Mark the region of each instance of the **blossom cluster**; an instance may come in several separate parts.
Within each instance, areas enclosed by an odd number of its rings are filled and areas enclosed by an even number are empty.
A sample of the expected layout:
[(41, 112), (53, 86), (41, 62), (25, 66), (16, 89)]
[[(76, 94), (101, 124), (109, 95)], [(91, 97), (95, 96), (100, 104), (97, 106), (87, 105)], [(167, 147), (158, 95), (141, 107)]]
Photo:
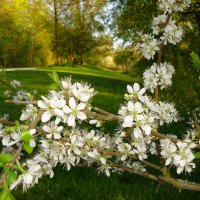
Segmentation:
[(161, 90), (168, 87), (169, 86), (171, 86), (172, 82), (172, 76), (175, 71), (173, 66), (169, 63), (165, 62), (166, 63), (160, 63), (162, 64), (158, 65), (155, 63), (148, 69), (145, 70), (143, 74), (144, 81), (144, 85), (146, 89), (148, 89), (153, 93), (155, 89), (159, 86)]
[(180, 0), (182, 1), (178, 0), (160, 0), (159, 7), (160, 9), (166, 13), (167, 13), (171, 14), (170, 13), (178, 11), (183, 12), (184, 10), (185, 9), (190, 6), (191, 2), (191, 0)]
[(143, 34), (145, 35), (141, 35), (142, 39), (142, 42), (140, 46), (141, 50), (142, 53), (145, 58), (149, 60), (149, 59), (153, 59), (156, 53), (160, 48), (159, 47), (160, 42), (151, 35), (149, 34)]
[(149, 60), (150, 59), (154, 59), (155, 54), (162, 48), (160, 48), (162, 44), (165, 45), (168, 43), (174, 44), (174, 45), (178, 43), (182, 40), (183, 34), (183, 29), (179, 26), (177, 26), (175, 20), (172, 20), (172, 18), (171, 13), (175, 11), (181, 11), (181, 12), (190, 5), (191, 1), (189, 0), (185, 0), (181, 1), (177, 0), (161, 0), (159, 4), (160, 11), (161, 11), (165, 12), (155, 17), (154, 18), (152, 24), (152, 34), (139, 34), (141, 38), (142, 41), (140, 45), (141, 51), (144, 57)]
[[(13, 100), (18, 101), (20, 101), (25, 100), (23, 101), (30, 100), (32, 96), (29, 92), (25, 91), (27, 90), (20, 89), (18, 88), (22, 87), (22, 85), (20, 81), (16, 80), (12, 80), (10, 83), (10, 86), (14, 89), (12, 90), (6, 90), (4, 93), (5, 96), (8, 97), (13, 97)], [(37, 90), (35, 90), (34, 89), (33, 94), (36, 94), (37, 92)]]
[(160, 139), (161, 154), (165, 160), (165, 165), (175, 165), (177, 169), (177, 173), (179, 174), (185, 170), (185, 171), (190, 173), (195, 166), (195, 162), (194, 164), (193, 161), (195, 158), (194, 154), (192, 152), (196, 145), (190, 141), (180, 141), (175, 144), (171, 140), (167, 139), (162, 139), (161, 141)]
[[(53, 116), (56, 117), (56, 120), (59, 121), (67, 122), (68, 126), (75, 127), (76, 123), (81, 121), (86, 120), (87, 117), (83, 111), (85, 108), (89, 109), (90, 105), (89, 103), (91, 99), (94, 95), (95, 93), (93, 88), (90, 88), (90, 86), (86, 84), (80, 83), (76, 83), (72, 84), (71, 82), (71, 78), (67, 78), (62, 80), (61, 79), (62, 89), (59, 93), (53, 90), (52, 89), (47, 97), (42, 96), (42, 100), (38, 101), (38, 107), (44, 111), (42, 115), (42, 122), (48, 122)], [(58, 123), (53, 123), (56, 124)]]
[(122, 117), (123, 121), (122, 125), (122, 129), (131, 129), (130, 135), (131, 137), (131, 144), (120, 144), (119, 148), (121, 152), (123, 148), (126, 156), (127, 152), (138, 155), (140, 160), (146, 159), (148, 156), (148, 151), (152, 154), (157, 154), (154, 142), (152, 137), (151, 132), (157, 129), (158, 124), (162, 125), (165, 123), (169, 123), (178, 121), (178, 114), (173, 104), (167, 103), (161, 101), (157, 102), (151, 101), (150, 97), (145, 94), (146, 88), (140, 88), (139, 83), (134, 83), (134, 86), (127, 85), (127, 90), (129, 94), (125, 94), (125, 99), (128, 101), (123, 105), (122, 105), (118, 113)]
[(174, 20), (170, 20), (169, 22), (164, 29), (163, 35), (162, 35), (160, 39), (161, 39), (161, 40), (164, 44), (165, 46), (168, 43), (174, 44), (174, 45), (178, 43), (182, 40), (183, 34), (183, 29), (181, 27), (177, 27)]

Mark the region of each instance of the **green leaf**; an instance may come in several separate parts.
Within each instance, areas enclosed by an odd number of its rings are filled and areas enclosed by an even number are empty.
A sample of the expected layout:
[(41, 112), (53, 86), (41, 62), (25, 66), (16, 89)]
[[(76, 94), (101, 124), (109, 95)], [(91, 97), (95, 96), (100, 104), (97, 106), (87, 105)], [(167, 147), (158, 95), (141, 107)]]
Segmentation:
[(56, 90), (60, 90), (59, 89), (61, 86), (60, 80), (56, 72), (56, 71), (51, 72), (53, 73), (48, 73), (48, 75), (54, 82), (54, 83), (50, 85), (50, 89)]
[(52, 73), (47, 73), (48, 76), (53, 80), (54, 80)]
[(14, 196), (13, 196), (7, 186), (6, 184), (3, 188), (1, 193), (0, 194), (0, 200), (15, 200)]
[(60, 85), (60, 80), (57, 73), (56, 72), (56, 71), (51, 72), (53, 73), (53, 76), (55, 83), (58, 83), (56, 84)]
[(59, 88), (58, 84), (54, 83), (50, 85), (49, 88), (53, 90), (58, 90), (60, 87)]
[(7, 181), (8, 185), (11, 185), (15, 180), (16, 182), (17, 177), (17, 174), (14, 172), (9, 170), (7, 173)]
[(10, 154), (0, 154), (0, 166), (3, 166), (4, 165), (13, 159), (13, 156)]
[(32, 148), (28, 143), (24, 143), (23, 146), (23, 147), (27, 153), (31, 154), (33, 150), (33, 146)]
[(12, 168), (18, 170), (20, 170), (19, 166), (15, 164), (13, 164)]
[(190, 55), (192, 59), (193, 66), (198, 70), (200, 70), (200, 59), (198, 55), (198, 54), (195, 53), (195, 52), (191, 52), (193, 53), (190, 53)]
[(30, 130), (23, 130), (21, 133), (21, 140), (25, 142), (25, 143), (29, 143), (32, 138), (33, 140), (33, 136), (30, 134)]

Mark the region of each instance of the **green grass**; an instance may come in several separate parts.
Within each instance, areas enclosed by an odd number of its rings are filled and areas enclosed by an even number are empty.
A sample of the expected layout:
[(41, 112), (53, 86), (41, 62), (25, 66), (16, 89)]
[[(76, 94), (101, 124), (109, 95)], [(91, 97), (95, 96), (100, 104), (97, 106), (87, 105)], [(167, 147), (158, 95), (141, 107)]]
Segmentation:
[[(126, 74), (121, 71), (115, 71), (104, 68), (97, 68), (85, 66), (70, 65), (66, 65), (65, 67), (54, 66), (42, 68), (37, 68), (37, 70), (42, 71), (50, 71), (55, 70), (58, 72), (65, 72), (69, 73), (73, 75), (75, 74), (82, 75), (89, 75), (95, 77), (113, 78), (114, 79), (128, 81), (133, 81), (133, 80), (133, 76)], [(141, 79), (137, 77), (134, 79), (134, 80), (141, 81)]]
[[(187, 191), (182, 191), (179, 193), (176, 189), (162, 184), (157, 193), (155, 192), (158, 184), (154, 182), (141, 177), (126, 173), (120, 175), (116, 174), (112, 174), (110, 178), (103, 175), (97, 175), (97, 171), (95, 169), (75, 168), (69, 171), (70, 172), (63, 170), (62, 166), (55, 167), (55, 176), (51, 179), (48, 177), (43, 177), (36, 186), (26, 193), (22, 193), (21, 186), (14, 192), (17, 199), (20, 200), (95, 200), (145, 200), (175, 200), (188, 199), (186, 200), (200, 199), (200, 194), (195, 192)], [(114, 72), (109, 70), (95, 69), (79, 67), (59, 67), (57, 71), (60, 77), (72, 75), (73, 81), (88, 81), (97, 91), (97, 93), (93, 100), (93, 105), (97, 106), (114, 113), (118, 111), (120, 104), (123, 103), (123, 95), (126, 90), (126, 85), (134, 81), (140, 81), (140, 78), (134, 78), (129, 75), (118, 72)], [(46, 94), (48, 87), (52, 82), (47, 75), (47, 71), (57, 69), (54, 67), (49, 68), (45, 68), (33, 71), (25, 71), (7, 72), (7, 81), (14, 79), (20, 80), (23, 84), (25, 89), (36, 89), (39, 91), (39, 95)], [(6, 86), (2, 86), (0, 89), (0, 113), (9, 113), (13, 121), (20, 116), (20, 111), (19, 106), (4, 103), (5, 98), (2, 93)], [(108, 125), (107, 130), (112, 130)]]

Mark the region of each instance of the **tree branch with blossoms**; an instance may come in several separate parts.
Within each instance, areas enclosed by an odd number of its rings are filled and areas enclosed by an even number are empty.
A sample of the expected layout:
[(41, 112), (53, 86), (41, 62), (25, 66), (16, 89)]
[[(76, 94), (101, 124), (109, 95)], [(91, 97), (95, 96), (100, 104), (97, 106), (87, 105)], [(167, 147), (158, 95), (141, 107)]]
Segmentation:
[[(175, 167), (177, 174), (185, 172), (190, 174), (196, 166), (195, 161), (195, 156), (200, 148), (198, 130), (194, 128), (182, 139), (169, 135), (162, 134), (158, 130), (164, 124), (168, 124), (178, 121), (178, 113), (175, 108), (174, 104), (160, 101), (158, 97), (158, 91), (169, 87), (172, 83), (172, 76), (175, 71), (174, 67), (168, 62), (162, 63), (163, 48), (169, 43), (175, 44), (181, 41), (183, 34), (182, 28), (177, 26), (175, 21), (172, 18), (174, 12), (182, 11), (191, 4), (189, 0), (176, 0), (172, 1), (160, 0), (159, 7), (161, 14), (153, 19), (152, 28), (152, 34), (140, 34), (142, 41), (140, 47), (145, 58), (153, 60), (157, 53), (157, 61), (148, 69), (146, 69), (143, 75), (144, 81), (144, 88), (137, 83), (127, 86), (127, 94), (125, 94), (125, 102), (120, 108), (117, 114), (113, 114), (96, 107), (92, 106), (92, 99), (95, 94), (95, 90), (86, 83), (72, 82), (71, 77), (61, 78), (54, 72), (51, 76), (55, 83), (53, 85), (54, 90), (50, 90), (48, 96), (43, 96), (37, 101), (33, 100), (30, 96), (22, 92), (15, 95), (13, 100), (7, 100), (6, 103), (25, 104), (19, 121), (12, 122), (5, 118), (0, 118), (0, 135), (2, 146), (0, 157), (0, 165), (2, 172), (0, 184), (3, 186), (2, 194), (11, 195), (10, 191), (17, 187), (17, 185), (22, 184), (24, 192), (36, 184), (42, 176), (49, 175), (51, 179), (54, 175), (53, 168), (59, 164), (63, 165), (68, 170), (75, 166), (84, 165), (97, 167), (100, 172), (105, 173), (108, 177), (112, 173), (125, 171), (139, 175), (161, 183), (165, 183), (173, 186), (179, 189), (186, 189), (196, 191), (200, 191), (200, 184), (184, 180), (179, 179), (178, 175), (172, 176), (170, 172)], [(106, 134), (103, 128), (103, 123), (108, 123), (113, 121), (118, 121), (118, 128), (113, 135)], [(11, 83), (16, 87), (22, 85), (16, 80)], [(152, 158), (156, 156), (160, 158), (160, 162)]]

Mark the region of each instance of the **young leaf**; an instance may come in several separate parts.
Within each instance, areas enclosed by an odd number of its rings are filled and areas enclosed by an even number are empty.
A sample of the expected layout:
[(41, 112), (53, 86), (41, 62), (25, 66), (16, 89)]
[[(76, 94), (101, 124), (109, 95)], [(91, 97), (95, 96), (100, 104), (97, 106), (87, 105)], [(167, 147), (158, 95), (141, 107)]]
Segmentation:
[(0, 194), (0, 200), (15, 200), (14, 196), (13, 196), (7, 186), (8, 185), (5, 185), (2, 190)]
[(56, 72), (57, 71), (53, 71), (51, 75), (51, 73), (48, 73), (48, 75), (54, 82), (54, 83), (50, 85), (50, 89), (57, 90), (60, 88), (61, 84), (58, 76)]
[(59, 90), (60, 86), (59, 88), (58, 84), (54, 83), (50, 85), (49, 88), (53, 90)]
[(29, 143), (29, 141), (34, 137), (30, 134), (30, 130), (23, 130), (21, 134), (21, 140), (25, 142), (25, 143)]
[(190, 53), (190, 55), (192, 59), (193, 66), (198, 70), (200, 70), (200, 59), (198, 55), (194, 52)]
[(47, 73), (48, 76), (53, 80), (54, 80), (52, 73)]
[(10, 154), (0, 154), (0, 167), (2, 165), (3, 166), (4, 165), (13, 159), (13, 156)]
[(55, 83), (58, 83), (56, 84), (60, 85), (60, 81), (57, 73), (55, 72), (57, 71), (53, 71), (53, 76)]
[(23, 146), (23, 147), (27, 153), (31, 154), (33, 150), (33, 146), (32, 148), (28, 143), (24, 143)]
[(9, 170), (8, 172), (7, 170), (7, 181), (8, 185), (11, 185), (15, 180), (16, 182), (17, 176), (18, 175), (14, 172)]

